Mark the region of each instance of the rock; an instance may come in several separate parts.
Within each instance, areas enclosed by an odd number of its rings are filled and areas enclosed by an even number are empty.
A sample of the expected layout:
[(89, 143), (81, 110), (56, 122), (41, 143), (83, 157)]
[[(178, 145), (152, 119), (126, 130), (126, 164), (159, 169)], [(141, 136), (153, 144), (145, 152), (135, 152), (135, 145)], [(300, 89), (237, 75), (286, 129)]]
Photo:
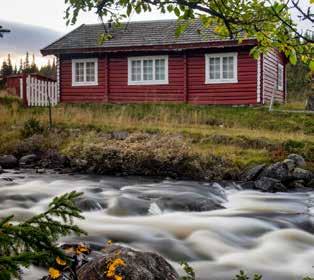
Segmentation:
[(298, 167), (305, 167), (306, 165), (306, 163), (303, 157), (297, 154), (289, 154), (287, 158), (294, 161), (297, 168)]
[(166, 195), (159, 198), (156, 203), (161, 209), (179, 211), (189, 211), (196, 212), (209, 211), (218, 209), (222, 209), (224, 208), (219, 202), (212, 198), (205, 197), (199, 194), (187, 192), (187, 193), (178, 194), (174, 195)]
[(239, 182), (239, 184), (243, 190), (251, 190), (256, 189), (255, 182), (253, 181), (249, 181), (245, 182)]
[(0, 156), (0, 166), (1, 164), (2, 168), (7, 169), (12, 169), (18, 167), (18, 161), (16, 157), (12, 155), (2, 155), (4, 156)]
[(289, 176), (289, 172), (288, 168), (286, 164), (282, 162), (278, 162), (269, 166), (262, 171), (261, 176), (261, 177), (265, 177), (272, 178), (282, 181), (283, 181), (287, 180)]
[(19, 162), (20, 166), (31, 166), (35, 164), (38, 160), (38, 159), (37, 155), (33, 154), (29, 154), (31, 155), (22, 156), (24, 157), (20, 158)]
[(44, 169), (36, 169), (36, 173), (38, 174), (42, 174), (46, 173), (46, 170)]
[[(77, 272), (77, 276), (78, 280), (103, 280), (118, 279), (114, 275), (122, 275), (121, 279), (136, 280), (179, 280), (179, 276), (172, 266), (162, 257), (154, 253), (136, 251), (132, 249), (116, 245), (106, 245), (102, 252), (105, 255), (98, 257), (79, 268)], [(110, 275), (110, 271), (114, 274)]]
[(302, 180), (307, 181), (305, 182), (312, 180), (310, 179), (314, 179), (314, 175), (311, 171), (300, 168), (295, 168), (292, 173), (292, 177), (296, 180)]
[(286, 159), (283, 161), (284, 165), (285, 163), (287, 167), (289, 172), (292, 172), (296, 166), (297, 166), (295, 161), (291, 159)]
[(306, 186), (309, 188), (313, 188), (314, 190), (314, 179), (311, 179), (307, 184)]
[(70, 162), (69, 158), (63, 155), (60, 155), (57, 150), (50, 149), (44, 154), (40, 163), (41, 167), (45, 168), (54, 169), (61, 168), (65, 168), (70, 166)]
[(280, 182), (281, 181), (273, 178), (263, 177), (261, 178), (255, 182), (255, 188), (262, 191), (267, 192), (286, 192), (287, 190), (287, 188)]
[(112, 132), (112, 138), (116, 140), (125, 140), (129, 135), (130, 134), (126, 131), (115, 131), (117, 132)]
[(0, 174), (4, 173), (3, 172), (2, 166), (0, 164)]
[(88, 162), (87, 160), (79, 159), (75, 159), (71, 160), (71, 167), (72, 167), (77, 170), (84, 170), (88, 169)]
[(101, 203), (95, 199), (82, 197), (76, 200), (75, 203), (78, 208), (83, 211), (88, 211), (103, 210), (105, 205), (101, 205)]
[(305, 183), (304, 180), (295, 180), (293, 181), (288, 183), (287, 187), (290, 189), (300, 189), (304, 188)]
[(260, 164), (262, 165), (258, 165), (244, 172), (241, 176), (241, 180), (246, 181), (252, 181), (256, 180), (263, 170), (265, 169), (266, 165), (267, 164)]

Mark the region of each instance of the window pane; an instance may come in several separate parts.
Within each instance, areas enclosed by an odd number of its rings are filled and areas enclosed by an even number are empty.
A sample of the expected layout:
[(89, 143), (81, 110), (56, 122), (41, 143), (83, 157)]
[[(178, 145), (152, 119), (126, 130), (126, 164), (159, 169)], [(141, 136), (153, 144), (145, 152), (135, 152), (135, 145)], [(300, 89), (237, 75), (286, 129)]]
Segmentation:
[(212, 79), (220, 79), (220, 58), (218, 57), (210, 57), (209, 60), (209, 78)]
[(165, 59), (156, 59), (155, 62), (155, 79), (158, 80), (165, 80)]
[(233, 79), (234, 77), (234, 57), (232, 56), (228, 57), (223, 57), (223, 79)]
[(95, 62), (87, 62), (86, 65), (86, 82), (95, 82)]
[(84, 63), (75, 63), (75, 82), (84, 82)]
[(153, 60), (143, 60), (143, 79), (146, 80), (153, 80)]
[(131, 77), (132, 81), (141, 81), (141, 60), (135, 60), (137, 61), (132, 61), (131, 68)]

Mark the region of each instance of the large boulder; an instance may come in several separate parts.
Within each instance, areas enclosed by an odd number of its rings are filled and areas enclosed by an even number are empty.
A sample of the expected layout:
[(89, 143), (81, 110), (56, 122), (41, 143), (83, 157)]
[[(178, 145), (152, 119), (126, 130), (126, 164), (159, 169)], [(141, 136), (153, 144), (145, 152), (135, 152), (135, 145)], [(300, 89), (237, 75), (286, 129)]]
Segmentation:
[(241, 175), (241, 180), (246, 181), (253, 181), (257, 179), (262, 172), (266, 167), (266, 164), (259, 164), (261, 165), (254, 166), (254, 167), (247, 170)]
[(304, 159), (301, 155), (295, 154), (291, 154), (289, 155), (288, 155), (287, 159), (294, 161), (294, 162), (297, 168), (298, 167), (305, 167), (306, 165), (306, 163)]
[(262, 177), (266, 177), (276, 179), (282, 181), (284, 181), (288, 179), (289, 177), (289, 170), (287, 165), (283, 162), (278, 162), (269, 166), (262, 171), (261, 176)]
[(162, 257), (154, 253), (135, 251), (135, 250), (117, 245), (108, 245), (102, 250), (103, 256), (98, 256), (98, 257), (79, 268), (77, 272), (77, 280), (108, 280), (117, 279), (140, 280), (179, 280), (179, 276), (172, 266)]
[(28, 155), (21, 157), (19, 161), (19, 165), (22, 167), (27, 166), (33, 166), (39, 159), (37, 155), (35, 154), (31, 154), (29, 155)]
[(314, 175), (311, 171), (300, 168), (295, 168), (292, 173), (292, 175), (293, 179), (298, 180), (310, 181), (312, 179), (314, 179)]
[(255, 182), (255, 188), (262, 191), (267, 192), (286, 192), (287, 190), (287, 189), (279, 180), (272, 178), (267, 177), (263, 177), (261, 178)]
[(2, 155), (4, 156), (0, 156), (0, 166), (1, 164), (2, 168), (7, 169), (12, 169), (18, 167), (18, 161), (16, 157), (12, 155)]

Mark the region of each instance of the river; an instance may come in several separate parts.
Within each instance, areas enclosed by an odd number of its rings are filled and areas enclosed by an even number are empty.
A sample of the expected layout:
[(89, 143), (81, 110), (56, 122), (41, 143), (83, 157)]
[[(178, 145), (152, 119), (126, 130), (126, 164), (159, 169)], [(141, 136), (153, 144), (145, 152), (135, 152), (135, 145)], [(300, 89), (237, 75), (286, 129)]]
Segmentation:
[[(76, 221), (78, 225), (89, 233), (87, 237), (67, 237), (61, 241), (65, 242), (81, 240), (90, 244), (93, 249), (99, 250), (108, 239), (137, 249), (157, 252), (166, 258), (176, 269), (180, 270), (179, 262), (183, 260), (188, 261), (195, 270), (198, 280), (231, 280), (240, 269), (253, 273), (263, 274), (263, 280), (296, 280), (306, 276), (314, 276), (314, 192), (298, 193), (279, 193), (273, 194), (241, 189), (238, 185), (232, 182), (222, 184), (184, 181), (160, 180), (141, 178), (46, 174), (41, 175), (28, 172), (12, 172), (0, 174), (0, 216), (14, 214), (16, 220), (20, 221), (44, 210), (53, 197), (74, 190), (84, 192), (84, 198), (79, 203), (84, 211), (85, 220)], [(25, 271), (24, 278), (28, 280), (40, 278), (46, 271), (36, 268)]]

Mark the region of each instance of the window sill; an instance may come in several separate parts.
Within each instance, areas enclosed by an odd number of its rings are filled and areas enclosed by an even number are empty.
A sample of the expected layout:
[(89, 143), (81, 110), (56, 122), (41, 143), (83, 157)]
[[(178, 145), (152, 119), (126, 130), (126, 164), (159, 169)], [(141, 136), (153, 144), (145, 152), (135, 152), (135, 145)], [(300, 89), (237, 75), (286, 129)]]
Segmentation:
[(72, 87), (81, 87), (94, 86), (98, 86), (98, 83), (96, 82), (92, 82), (94, 83), (72, 83)]
[(205, 84), (225, 84), (238, 83), (238, 80), (207, 80), (206, 79)]
[(134, 81), (128, 81), (128, 85), (131, 86), (136, 86), (153, 85), (166, 85), (170, 83), (167, 81), (138, 81), (140, 82)]

